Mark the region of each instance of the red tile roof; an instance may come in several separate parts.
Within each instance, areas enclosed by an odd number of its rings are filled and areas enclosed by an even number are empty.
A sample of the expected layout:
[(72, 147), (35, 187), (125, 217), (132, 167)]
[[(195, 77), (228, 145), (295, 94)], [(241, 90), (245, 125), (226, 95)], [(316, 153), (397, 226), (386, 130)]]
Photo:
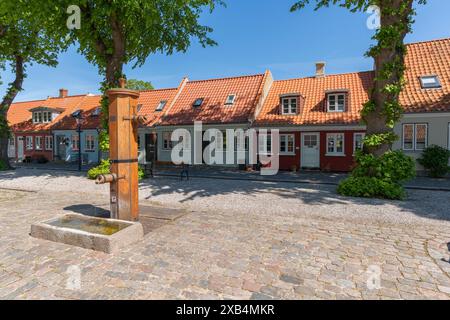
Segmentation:
[[(187, 125), (192, 124), (196, 121), (201, 121), (205, 124), (234, 123), (247, 123), (252, 115), (257, 104), (261, 86), (263, 85), (264, 74), (256, 75), (197, 81), (188, 81), (179, 95), (174, 104), (161, 119), (160, 125)], [(237, 95), (234, 105), (225, 105), (226, 99), (231, 94)], [(205, 99), (200, 107), (193, 107), (193, 103), (200, 98)]]
[[(139, 112), (139, 115), (145, 115), (148, 121), (145, 125), (150, 127), (156, 124), (163, 115), (169, 108), (178, 91), (178, 88), (172, 88), (170, 89), (153, 90), (145, 91), (141, 91), (138, 103), (142, 106)], [(156, 110), (161, 101), (167, 101), (167, 102), (163, 110), (159, 111)]]
[[(60, 121), (67, 118), (76, 108), (81, 106), (86, 96), (84, 95), (80, 95), (78, 96), (70, 96), (63, 98), (49, 98), (45, 100), (42, 100), (26, 102), (13, 103), (10, 107), (7, 114), (7, 118), (13, 132), (34, 132), (49, 131)], [(33, 124), (31, 110), (38, 107), (47, 107), (53, 109), (59, 109), (63, 112), (51, 123), (43, 124)]]
[[(400, 97), (400, 101), (406, 112), (450, 112), (450, 39), (445, 39), (423, 42), (409, 44), (407, 47), (407, 53), (405, 61), (406, 69), (405, 77), (407, 84)], [(440, 89), (421, 89), (420, 76), (430, 76), (432, 75), (438, 75), (442, 88)]]
[[(53, 130), (76, 130), (77, 126), (76, 121), (72, 115), (76, 111), (80, 110), (83, 119), (82, 126), (83, 129), (96, 129), (101, 126), (100, 121), (100, 115), (95, 115), (94, 112), (100, 107), (101, 101), (101, 95), (85, 95), (79, 103), (73, 104), (71, 108), (67, 108), (57, 119), (53, 121), (52, 125), (49, 127)], [(55, 100), (61, 100), (60, 98)]]
[[(284, 125), (314, 125), (337, 124), (358, 124), (363, 103), (367, 101), (369, 89), (373, 81), (373, 71), (366, 72), (332, 75), (317, 78), (313, 77), (279, 81), (274, 81), (272, 87), (260, 113), (257, 117), (255, 125), (269, 125), (273, 124)], [(348, 90), (348, 97), (347, 101), (346, 112), (338, 113), (330, 113), (326, 112), (326, 91)], [(302, 96), (304, 100), (300, 107), (300, 111), (298, 115), (288, 116), (280, 114), (280, 96), (285, 94), (297, 94)]]
[[(361, 119), (360, 113), (363, 105), (369, 98), (369, 91), (372, 85), (374, 73), (372, 71), (355, 73), (331, 75), (320, 78), (313, 77), (280, 81), (275, 81), (261, 111), (257, 117), (255, 125), (322, 125), (333, 124), (340, 125), (360, 123)], [(406, 67), (405, 78), (407, 82), (405, 88), (400, 97), (400, 102), (406, 112), (450, 112), (450, 38), (432, 41), (408, 44), (405, 62)], [(338, 113), (326, 113), (326, 92), (340, 89), (348, 90), (349, 101), (346, 112)], [(280, 115), (280, 95), (297, 93), (304, 97), (304, 102), (298, 115), (290, 116)], [(442, 85), (441, 89), (421, 89), (420, 76), (437, 75)]]

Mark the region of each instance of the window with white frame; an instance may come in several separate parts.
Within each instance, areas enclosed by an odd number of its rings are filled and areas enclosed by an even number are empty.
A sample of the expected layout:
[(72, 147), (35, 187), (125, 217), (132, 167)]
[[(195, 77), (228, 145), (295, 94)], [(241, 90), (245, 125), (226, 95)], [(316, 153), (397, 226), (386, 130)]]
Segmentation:
[(9, 145), (12, 147), (16, 146), (15, 145), (15, 139), (14, 138), (10, 138), (9, 141)]
[(259, 143), (259, 154), (261, 154), (270, 155), (272, 152), (272, 137), (270, 133), (266, 134), (259, 134), (258, 145)]
[(295, 154), (295, 135), (293, 134), (283, 134), (281, 135), (280, 136), (280, 153), (283, 154)]
[(285, 97), (281, 99), (282, 110), (281, 110), (283, 115), (296, 115), (298, 112), (298, 97)]
[(36, 111), (34, 112), (33, 113), (33, 123), (48, 123), (52, 122), (52, 112), (48, 111)]
[(42, 137), (40, 136), (36, 136), (35, 139), (35, 149), (38, 150), (42, 150), (43, 148), (42, 141)]
[(344, 155), (344, 134), (342, 133), (334, 133), (330, 134), (327, 134), (327, 155)]
[(78, 151), (80, 147), (80, 143), (78, 134), (74, 134), (73, 136), (72, 134), (71, 141), (71, 147), (73, 151)]
[(170, 132), (164, 132), (162, 136), (163, 138), (163, 149), (166, 150), (171, 150), (173, 147), (173, 142), (171, 140), (172, 133)]
[(48, 150), (53, 150), (53, 137), (51, 136), (46, 136), (45, 139), (45, 149)]
[(234, 104), (236, 99), (236, 95), (235, 94), (232, 94), (228, 95), (228, 96), (226, 100), (225, 105), (232, 105)]
[(354, 149), (353, 147), (354, 152), (358, 151), (362, 151), (363, 149), (364, 140), (365, 136), (365, 133), (355, 133), (354, 136)]
[(337, 93), (335, 94), (328, 94), (327, 101), (327, 111), (330, 112), (345, 112), (346, 94), (344, 93)]
[(441, 88), (441, 84), (437, 75), (432, 75), (434, 76), (424, 76), (420, 77), (420, 80), (422, 89), (434, 89)]
[(156, 111), (162, 111), (166, 105), (167, 104), (167, 100), (161, 100), (156, 109)]
[(403, 150), (408, 151), (419, 151), (423, 150), (427, 147), (428, 143), (428, 124), (403, 124), (403, 140), (402, 144)]
[(85, 142), (85, 151), (95, 151), (95, 136), (93, 135), (86, 135)]
[(33, 150), (33, 137), (31, 136), (26, 136), (26, 149), (29, 150)]

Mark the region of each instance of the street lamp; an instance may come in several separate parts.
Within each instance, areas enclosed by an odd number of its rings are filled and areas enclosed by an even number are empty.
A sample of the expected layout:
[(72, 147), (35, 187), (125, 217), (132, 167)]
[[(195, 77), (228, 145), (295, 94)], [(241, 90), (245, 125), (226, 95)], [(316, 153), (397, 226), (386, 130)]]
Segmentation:
[(83, 119), (81, 110), (78, 110), (73, 113), (72, 112), (72, 117), (75, 118), (77, 126), (78, 140), (78, 171), (82, 172), (81, 171), (82, 169), (82, 162), (81, 155), (82, 157), (81, 150), (81, 131), (82, 133), (81, 127)]

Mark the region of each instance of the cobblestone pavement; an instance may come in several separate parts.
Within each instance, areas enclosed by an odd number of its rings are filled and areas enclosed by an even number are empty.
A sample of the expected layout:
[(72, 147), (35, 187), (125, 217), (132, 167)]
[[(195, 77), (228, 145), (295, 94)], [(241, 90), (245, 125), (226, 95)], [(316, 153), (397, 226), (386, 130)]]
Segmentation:
[[(106, 189), (92, 187), (92, 183), (80, 177), (57, 175), (24, 176), (14, 173), (0, 176), (0, 187), (18, 189), (19, 180), (23, 188), (34, 192), (25, 192), (0, 189), (0, 299), (272, 299), (450, 299), (450, 222), (448, 193), (415, 191), (410, 194), (410, 200), (404, 203), (340, 198), (334, 194), (332, 188), (302, 189), (289, 185), (222, 181), (205, 185), (205, 181), (180, 182), (167, 179), (148, 181), (142, 185), (141, 198), (144, 203), (186, 208), (190, 213), (146, 235), (145, 240), (115, 255), (110, 255), (31, 238), (29, 232), (31, 224), (62, 214), (81, 204), (103, 205), (107, 202)], [(81, 275), (79, 284), (76, 277), (79, 270)]]

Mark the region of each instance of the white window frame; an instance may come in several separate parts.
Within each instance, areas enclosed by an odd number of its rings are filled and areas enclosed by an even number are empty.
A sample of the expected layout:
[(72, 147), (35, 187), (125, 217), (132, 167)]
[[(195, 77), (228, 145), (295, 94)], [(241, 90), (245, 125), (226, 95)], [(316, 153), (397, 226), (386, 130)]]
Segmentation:
[[(234, 105), (234, 104), (236, 100), (237, 95), (235, 94), (229, 94), (227, 97), (225, 104), (226, 105)], [(230, 99), (231, 98), (233, 99)]]
[(259, 134), (258, 137), (258, 153), (261, 155), (272, 155), (273, 144), (272, 141), (272, 134), (270, 133), (266, 133), (268, 134)]
[[(281, 100), (281, 114), (284, 115), (297, 115), (299, 112), (299, 98), (297, 97), (282, 97)], [(285, 112), (285, 104), (286, 100), (288, 103), (288, 112)], [(295, 112), (293, 112), (293, 103), (295, 100)]]
[(78, 134), (73, 134), (71, 137), (71, 145), (72, 151), (79, 151), (80, 145), (79, 137)]
[(166, 132), (168, 131), (164, 132), (163, 131), (162, 138), (162, 149), (167, 151), (168, 150), (172, 150), (173, 148), (173, 143), (171, 139), (172, 137), (172, 132)]
[[(280, 155), (295, 155), (296, 146), (295, 135), (296, 134), (280, 134)], [(288, 144), (290, 136), (292, 138), (293, 144), (292, 151), (289, 151), (289, 144)], [(282, 143), (281, 143), (283, 139), (286, 139), (285, 144), (285, 150), (282, 150)]]
[[(345, 112), (346, 108), (347, 98), (347, 94), (345, 93), (329, 93), (327, 96), (327, 112), (332, 113), (340, 113)], [(338, 109), (339, 107), (339, 102), (338, 104), (339, 98), (341, 95), (344, 99), (343, 105), (343, 109), (342, 110)], [(334, 110), (331, 109), (331, 105), (330, 100), (331, 96), (335, 98), (335, 101)]]
[[(426, 90), (429, 89), (441, 89), (442, 87), (442, 85), (440, 81), (439, 76), (435, 75), (430, 75), (426, 76), (421, 76), (420, 78), (421, 88)], [(423, 81), (426, 81), (428, 79), (435, 79), (434, 84), (428, 84)]]
[(87, 134), (85, 137), (85, 150), (86, 152), (90, 152), (95, 151), (95, 136), (91, 134)]
[[(327, 133), (326, 138), (326, 156), (345, 156), (345, 133)], [(338, 152), (337, 149), (337, 138), (338, 136), (342, 136), (342, 152)], [(329, 140), (330, 138), (334, 138), (334, 151), (330, 152), (329, 149)]]
[[(426, 123), (404, 123), (402, 126), (402, 150), (405, 151), (421, 151), (425, 150), (428, 146), (428, 124)], [(420, 150), (417, 146), (417, 127), (419, 126), (425, 126), (425, 147), (422, 149), (421, 147)], [(413, 127), (412, 148), (410, 149), (405, 148), (405, 126), (411, 126)]]
[(49, 151), (53, 150), (53, 136), (45, 136), (45, 150), (49, 150)]
[(366, 135), (365, 133), (354, 133), (353, 140), (353, 150), (354, 154), (355, 154), (357, 150), (356, 147), (356, 138), (357, 136), (361, 136), (362, 138), (362, 143), (361, 147), (363, 148), (364, 144), (364, 140)]
[(34, 124), (39, 123), (38, 114), (40, 112), (33, 112), (32, 118), (33, 116), (33, 122)]
[(33, 136), (26, 136), (25, 139), (26, 150), (33, 150), (34, 146), (34, 141)]
[(44, 146), (43, 145), (42, 136), (35, 136), (35, 150), (40, 151), (42, 151)]
[(159, 111), (163, 111), (166, 106), (168, 102), (167, 100), (161, 100), (158, 105), (156, 109), (156, 111), (161, 112)]

